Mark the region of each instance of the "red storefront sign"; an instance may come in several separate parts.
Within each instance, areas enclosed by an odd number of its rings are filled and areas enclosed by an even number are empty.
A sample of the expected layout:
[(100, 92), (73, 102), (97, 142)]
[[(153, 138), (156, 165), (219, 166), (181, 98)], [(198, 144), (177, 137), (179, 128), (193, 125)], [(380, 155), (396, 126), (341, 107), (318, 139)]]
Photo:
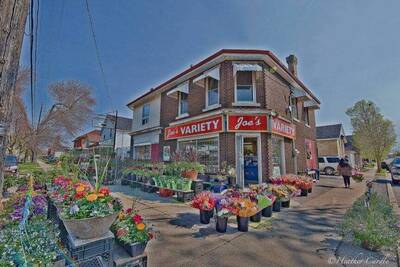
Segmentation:
[(223, 116), (216, 116), (212, 117), (194, 121), (189, 122), (165, 128), (165, 140), (175, 139), (180, 138), (193, 136), (221, 132), (223, 129)]
[(276, 117), (272, 117), (272, 133), (286, 137), (291, 139), (295, 139), (296, 132), (295, 127), (295, 125), (288, 122), (282, 119)]
[(240, 131), (248, 131), (253, 132), (251, 131), (260, 132), (266, 132), (267, 130), (267, 116), (265, 115), (228, 115), (228, 120), (227, 118), (228, 124), (228, 131), (233, 131), (231, 132)]

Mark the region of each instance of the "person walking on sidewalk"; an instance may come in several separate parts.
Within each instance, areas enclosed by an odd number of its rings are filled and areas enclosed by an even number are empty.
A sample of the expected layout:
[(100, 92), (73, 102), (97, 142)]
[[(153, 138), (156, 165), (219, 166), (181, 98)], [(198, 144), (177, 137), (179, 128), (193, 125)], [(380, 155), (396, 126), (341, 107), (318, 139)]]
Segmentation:
[(353, 169), (349, 163), (346, 161), (347, 160), (341, 159), (338, 165), (337, 170), (339, 174), (343, 176), (344, 184), (345, 184), (345, 188), (350, 188), (350, 176), (352, 175), (352, 171)]

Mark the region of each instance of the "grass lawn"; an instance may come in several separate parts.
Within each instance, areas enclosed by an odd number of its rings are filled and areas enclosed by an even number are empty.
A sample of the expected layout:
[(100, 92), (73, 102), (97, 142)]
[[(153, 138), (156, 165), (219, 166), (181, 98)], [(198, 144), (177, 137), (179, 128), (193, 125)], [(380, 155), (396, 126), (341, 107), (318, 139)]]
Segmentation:
[(18, 166), (18, 170), (20, 174), (24, 174), (31, 173), (35, 171), (43, 171), (43, 170), (39, 165), (38, 163), (20, 163)]

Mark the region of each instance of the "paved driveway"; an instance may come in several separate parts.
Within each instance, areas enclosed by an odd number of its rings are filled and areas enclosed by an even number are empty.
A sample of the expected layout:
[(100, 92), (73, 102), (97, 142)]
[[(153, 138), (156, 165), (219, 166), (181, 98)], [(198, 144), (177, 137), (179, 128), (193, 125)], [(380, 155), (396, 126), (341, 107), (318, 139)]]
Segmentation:
[(337, 176), (333, 177), (323, 176), (313, 189), (313, 193), (307, 197), (299, 197), (292, 200), (292, 207), (275, 214), (272, 218), (264, 218), (260, 224), (252, 224), (248, 233), (241, 233), (236, 230), (236, 224), (233, 217), (230, 221), (227, 234), (220, 234), (215, 231), (215, 224), (205, 225), (200, 225), (198, 211), (185, 204), (178, 203), (156, 197), (152, 194), (140, 193), (128, 187), (115, 186), (112, 190), (121, 191), (118, 195), (122, 198), (126, 206), (130, 206), (132, 202), (131, 195), (140, 195), (136, 206), (148, 221), (154, 224), (160, 231), (160, 237), (150, 242), (147, 248), (149, 266), (272, 266), (327, 266), (329, 258), (333, 256), (340, 241), (335, 229), (338, 225), (345, 211), (364, 191), (364, 184), (355, 184), (352, 189), (345, 189), (341, 178)]

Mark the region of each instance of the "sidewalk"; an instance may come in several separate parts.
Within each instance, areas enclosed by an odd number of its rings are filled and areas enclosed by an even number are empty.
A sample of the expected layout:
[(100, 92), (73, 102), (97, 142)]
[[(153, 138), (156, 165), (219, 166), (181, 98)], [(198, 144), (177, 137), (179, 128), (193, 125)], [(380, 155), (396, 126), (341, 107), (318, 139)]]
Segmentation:
[[(149, 256), (149, 266), (292, 266), (343, 266), (330, 261), (335, 258), (335, 252), (341, 241), (336, 229), (342, 219), (345, 212), (360, 195), (364, 193), (365, 187), (363, 183), (352, 184), (352, 189), (343, 188), (343, 180), (339, 177), (322, 177), (320, 182), (315, 185), (313, 192), (309, 197), (299, 197), (292, 200), (291, 208), (282, 210), (271, 218), (264, 218), (261, 225), (250, 227), (249, 232), (243, 233), (237, 231), (235, 222), (229, 224), (227, 234), (220, 234), (215, 231), (215, 224), (199, 225), (198, 211), (192, 208), (187, 204), (176, 203), (170, 200), (149, 198), (140, 199), (136, 207), (143, 214), (144, 218), (155, 225), (161, 232), (159, 239), (150, 242), (146, 250)], [(132, 196), (138, 194), (132, 188), (117, 186), (112, 191), (123, 191), (117, 194), (123, 201), (125, 206), (129, 207), (132, 202)]]

